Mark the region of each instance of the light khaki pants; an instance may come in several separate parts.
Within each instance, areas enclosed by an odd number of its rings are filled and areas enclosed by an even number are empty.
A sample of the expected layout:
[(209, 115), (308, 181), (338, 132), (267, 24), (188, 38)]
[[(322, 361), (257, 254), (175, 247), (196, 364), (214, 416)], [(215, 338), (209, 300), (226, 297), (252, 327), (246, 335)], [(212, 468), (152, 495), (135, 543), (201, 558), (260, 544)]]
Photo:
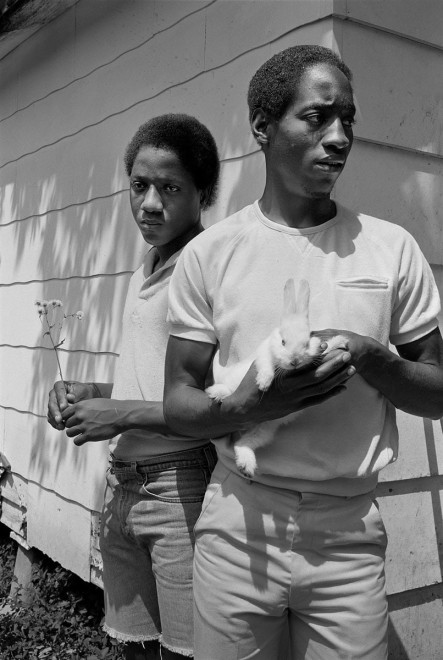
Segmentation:
[(195, 660), (284, 660), (384, 660), (387, 656), (387, 605), (385, 591), (384, 564), (386, 533), (372, 493), (350, 498), (297, 492), (272, 488), (244, 479), (229, 471), (219, 461), (206, 494), (201, 515), (195, 527), (196, 545), (194, 565), (195, 631)]

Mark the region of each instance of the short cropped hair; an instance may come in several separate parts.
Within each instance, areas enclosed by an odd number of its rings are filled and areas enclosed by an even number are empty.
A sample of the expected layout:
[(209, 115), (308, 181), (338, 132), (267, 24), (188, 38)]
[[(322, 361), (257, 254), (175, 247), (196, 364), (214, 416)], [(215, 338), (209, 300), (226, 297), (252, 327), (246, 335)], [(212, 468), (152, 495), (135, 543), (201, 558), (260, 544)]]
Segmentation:
[(153, 118), (141, 125), (126, 148), (124, 159), (126, 172), (130, 177), (133, 165), (138, 153), (142, 148), (150, 146), (171, 151), (176, 154), (182, 165), (191, 176), (196, 187), (204, 193), (202, 208), (207, 208), (215, 202), (218, 186), (220, 167), (218, 152), (215, 141), (210, 131), (194, 117), (184, 114), (165, 114)]
[(270, 119), (278, 120), (282, 117), (294, 98), (294, 93), (302, 76), (310, 67), (324, 63), (336, 67), (352, 82), (352, 73), (337, 54), (325, 47), (314, 45), (298, 45), (286, 49), (276, 54), (264, 63), (256, 72), (252, 78), (249, 86), (247, 98), (249, 109), (249, 117), (251, 121), (255, 111), (260, 107)]

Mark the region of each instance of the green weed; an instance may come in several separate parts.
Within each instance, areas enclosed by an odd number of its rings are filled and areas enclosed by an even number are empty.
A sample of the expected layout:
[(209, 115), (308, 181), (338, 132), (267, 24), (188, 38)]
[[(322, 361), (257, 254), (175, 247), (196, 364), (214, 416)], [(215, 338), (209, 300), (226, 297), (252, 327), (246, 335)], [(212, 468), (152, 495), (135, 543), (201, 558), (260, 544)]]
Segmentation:
[(110, 639), (101, 629), (101, 623), (103, 616), (103, 595), (100, 588), (85, 582), (42, 554), (38, 553), (33, 570), (31, 603), (25, 608), (20, 606), (20, 602), (10, 600), (9, 595), (15, 560), (15, 543), (9, 539), (9, 530), (0, 524), (0, 605), (4, 605), (0, 616), (0, 660), (122, 660), (121, 645)]

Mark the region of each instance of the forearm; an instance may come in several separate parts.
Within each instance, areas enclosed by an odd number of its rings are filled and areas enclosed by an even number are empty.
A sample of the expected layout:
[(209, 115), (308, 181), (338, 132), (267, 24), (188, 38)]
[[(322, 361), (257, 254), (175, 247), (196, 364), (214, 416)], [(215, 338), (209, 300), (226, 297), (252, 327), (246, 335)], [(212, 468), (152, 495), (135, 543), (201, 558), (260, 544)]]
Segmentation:
[(202, 433), (207, 437), (216, 438), (232, 432), (246, 429), (251, 423), (241, 406), (236, 403), (236, 397), (232, 395), (220, 403), (214, 401), (203, 391), (187, 385), (174, 385), (165, 396), (164, 405), (164, 414), (166, 422), (175, 432), (193, 437), (202, 437)]
[(355, 372), (355, 368), (349, 366), (350, 354), (343, 351), (336, 351), (334, 357), (329, 362), (310, 370), (289, 372), (273, 382), (268, 390), (260, 391), (256, 384), (256, 370), (254, 364), (249, 370), (236, 390), (219, 404), (213, 400), (198, 386), (178, 380), (169, 382), (165, 389), (164, 405), (165, 417), (168, 424), (178, 432), (200, 437), (203, 429), (205, 436), (215, 438), (236, 431), (242, 431), (266, 421), (282, 418), (292, 413), (323, 402), (341, 393), (347, 381)]
[(119, 414), (118, 423), (120, 433), (135, 429), (163, 433), (169, 433), (171, 430), (167, 424), (163, 412), (163, 402), (159, 401), (123, 400), (117, 400), (111, 399), (110, 404), (115, 403), (116, 410)]
[(397, 408), (411, 414), (434, 419), (439, 419), (443, 414), (443, 372), (440, 366), (430, 363), (416, 362), (400, 357), (374, 340), (371, 344), (371, 350), (363, 360), (361, 366), (357, 366), (357, 372), (372, 386), (379, 391)]
[(241, 431), (265, 421), (277, 419), (312, 405), (317, 405), (341, 392), (347, 380), (356, 372), (349, 364), (351, 357), (349, 352), (341, 350), (332, 351), (328, 361), (314, 368), (287, 372), (272, 383), (268, 390), (260, 391), (256, 383), (257, 371), (254, 363), (249, 369), (237, 389), (220, 403), (215, 402), (205, 391), (206, 380), (214, 352), (214, 346), (201, 342), (196, 342), (172, 336), (169, 341), (166, 358), (164, 402), (164, 412), (166, 423), (180, 435), (215, 438), (236, 431)]
[(122, 433), (136, 429), (148, 432), (169, 434), (171, 430), (165, 421), (163, 413), (163, 404), (159, 401), (155, 402), (151, 401), (109, 399), (102, 397), (93, 397), (68, 406), (63, 412), (62, 417), (68, 437), (73, 437), (76, 445), (81, 445), (86, 442), (107, 440)]

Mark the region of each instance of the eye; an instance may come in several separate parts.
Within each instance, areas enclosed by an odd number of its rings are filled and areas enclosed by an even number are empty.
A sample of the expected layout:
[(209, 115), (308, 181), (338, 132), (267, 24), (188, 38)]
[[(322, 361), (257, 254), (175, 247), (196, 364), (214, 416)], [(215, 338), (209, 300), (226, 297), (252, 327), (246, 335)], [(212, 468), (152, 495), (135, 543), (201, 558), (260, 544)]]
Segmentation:
[(181, 189), (177, 186), (172, 184), (166, 184), (164, 187), (164, 189), (168, 192), (170, 192), (174, 193), (179, 191)]
[(351, 127), (356, 123), (356, 121), (354, 117), (348, 117), (350, 118), (346, 118), (342, 119), (342, 124), (345, 126), (350, 128)]
[(136, 193), (138, 193), (142, 192), (145, 188), (145, 184), (139, 181), (135, 180), (130, 182), (130, 186), (132, 190)]
[(286, 341), (283, 339), (282, 338), (282, 342), (281, 342), (284, 347), (286, 345)]
[(305, 119), (307, 122), (315, 126), (320, 126), (323, 121), (323, 117), (318, 113), (313, 113), (313, 114), (306, 116)]

